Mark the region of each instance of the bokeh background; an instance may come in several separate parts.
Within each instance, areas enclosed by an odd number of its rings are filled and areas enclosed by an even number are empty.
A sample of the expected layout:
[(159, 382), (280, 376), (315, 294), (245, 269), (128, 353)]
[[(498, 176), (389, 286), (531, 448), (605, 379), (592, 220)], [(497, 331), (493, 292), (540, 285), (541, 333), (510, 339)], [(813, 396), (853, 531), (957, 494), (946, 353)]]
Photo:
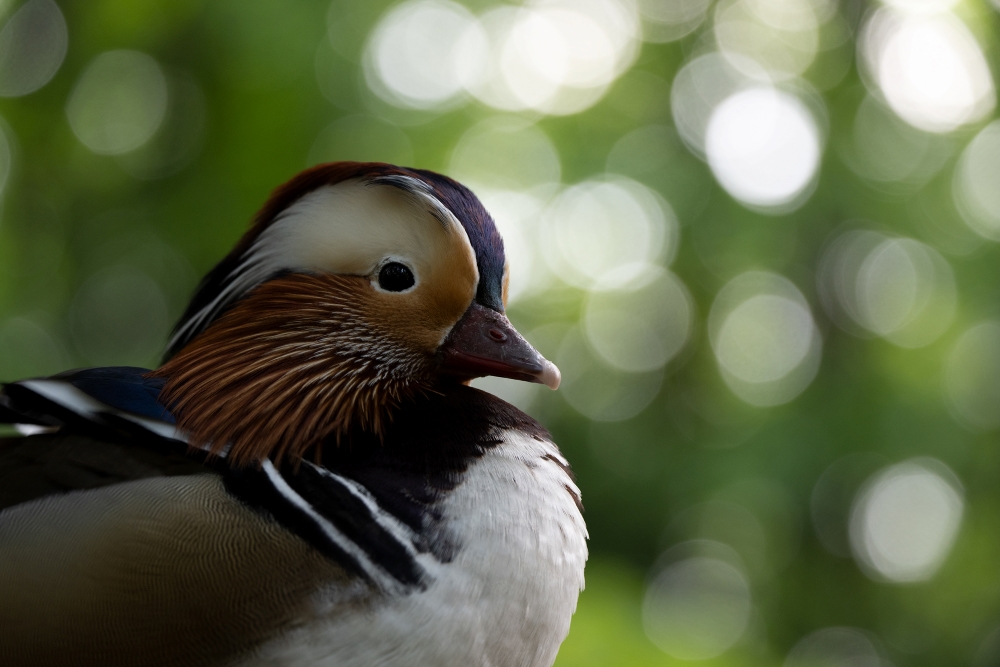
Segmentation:
[(379, 160), (443, 171), (473, 187), (498, 219), (512, 264), (510, 318), (564, 373), (564, 386), (556, 393), (502, 380), (479, 383), (539, 417), (552, 431), (577, 470), (591, 535), (587, 588), (557, 664), (562, 667), (690, 664), (787, 667), (1000, 665), (1000, 121), (995, 121), (1000, 8), (982, 0), (530, 0), (520, 4), (495, 1), (277, 0), (3, 0), (0, 5), (0, 380), (97, 365), (152, 365), (199, 277), (231, 247), (271, 189), (308, 165), (333, 159)]

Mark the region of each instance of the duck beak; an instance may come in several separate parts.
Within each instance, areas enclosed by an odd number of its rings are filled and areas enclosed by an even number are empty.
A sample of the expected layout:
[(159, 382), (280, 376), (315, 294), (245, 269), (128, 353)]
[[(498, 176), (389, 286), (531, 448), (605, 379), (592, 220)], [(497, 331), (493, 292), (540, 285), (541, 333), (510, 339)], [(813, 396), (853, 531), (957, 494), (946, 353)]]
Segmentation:
[(439, 351), (441, 373), (465, 380), (489, 375), (543, 384), (554, 390), (559, 386), (561, 375), (557, 367), (538, 352), (521, 336), (504, 315), (474, 302), (452, 329)]

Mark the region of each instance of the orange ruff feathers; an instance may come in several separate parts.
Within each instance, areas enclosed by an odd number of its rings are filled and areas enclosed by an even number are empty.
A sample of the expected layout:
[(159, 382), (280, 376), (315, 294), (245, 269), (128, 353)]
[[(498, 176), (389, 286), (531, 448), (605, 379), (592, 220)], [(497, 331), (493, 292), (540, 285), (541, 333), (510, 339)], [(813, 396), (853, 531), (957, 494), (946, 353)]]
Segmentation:
[(351, 276), (293, 274), (263, 283), (151, 375), (167, 379), (160, 397), (177, 417), (177, 425), (189, 434), (192, 445), (209, 446), (216, 455), (229, 445), (228, 459), (236, 466), (261, 463), (265, 458), (298, 460), (312, 449), (318, 461), (322, 442), (329, 434), (338, 439), (354, 426), (380, 435), (389, 410), (405, 397), (426, 386), (422, 379), (427, 360), (394, 340), (391, 329), (373, 337), (380, 318), (363, 296), (368, 287), (366, 278)]

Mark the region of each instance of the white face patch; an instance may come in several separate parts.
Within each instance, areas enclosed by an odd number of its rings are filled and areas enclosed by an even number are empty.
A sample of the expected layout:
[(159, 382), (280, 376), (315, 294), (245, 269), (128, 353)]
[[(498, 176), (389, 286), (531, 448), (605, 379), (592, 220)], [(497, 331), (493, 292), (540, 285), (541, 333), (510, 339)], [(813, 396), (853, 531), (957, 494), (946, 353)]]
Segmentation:
[[(377, 271), (389, 261), (398, 261), (410, 269), (414, 276), (414, 289), (442, 262), (466, 261), (478, 277), (474, 252), (463, 226), (420, 180), (405, 176), (391, 176), (371, 181), (351, 180), (320, 188), (305, 195), (280, 214), (257, 238), (228, 277), (216, 298), (182, 324), (169, 343), (171, 349), (180, 341), (189, 340), (206, 327), (225, 307), (257, 286), (283, 271), (324, 273), (373, 277), (377, 283)], [(455, 258), (456, 240), (465, 258)]]

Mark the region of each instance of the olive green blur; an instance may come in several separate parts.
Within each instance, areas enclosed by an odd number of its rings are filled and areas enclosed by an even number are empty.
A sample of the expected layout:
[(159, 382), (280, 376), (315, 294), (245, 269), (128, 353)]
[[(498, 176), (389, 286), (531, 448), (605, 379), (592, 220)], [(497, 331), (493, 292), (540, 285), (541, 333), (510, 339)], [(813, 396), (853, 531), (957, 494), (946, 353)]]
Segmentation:
[[(999, 396), (1000, 377), (964, 381), (980, 367), (976, 359), (954, 362), (956, 346), (971, 326), (1000, 318), (1000, 245), (977, 235), (961, 217), (952, 185), (964, 149), (997, 112), (946, 133), (919, 133), (931, 147), (914, 157), (925, 177), (876, 180), (858, 162), (856, 119), (872, 85), (859, 74), (853, 37), (820, 51), (804, 74), (823, 148), (813, 193), (790, 213), (750, 209), (731, 196), (674, 130), (671, 83), (682, 66), (706, 47), (712, 19), (676, 42), (643, 44), (634, 62), (590, 108), (565, 116), (495, 110), (467, 95), (442, 108), (420, 110), (391, 105), (372, 92), (364, 75), (364, 46), (381, 15), (396, 3), (378, 0), (63, 0), (69, 51), (53, 78), (33, 93), (0, 99), (0, 127), (11, 150), (0, 215), (0, 380), (7, 381), (90, 365), (154, 365), (197, 280), (231, 248), (271, 190), (316, 160), (398, 161), (448, 174), (455, 148), (468, 129), (499, 114), (533, 121), (557, 149), (563, 187), (615, 172), (652, 188), (674, 210), (680, 239), (669, 267), (690, 294), (692, 322), (686, 341), (661, 372), (629, 374), (594, 365), (592, 383), (655, 383), (650, 404), (623, 421), (595, 421), (567, 402), (574, 369), (563, 367), (568, 387), (521, 396), (529, 412), (549, 428), (576, 471), (591, 539), (586, 591), (556, 665), (566, 667), (875, 665), (872, 656), (897, 667), (985, 666), (1000, 664), (1000, 421), (963, 418), (945, 379)], [(818, 371), (801, 392), (780, 405), (755, 408), (729, 388), (710, 342), (709, 314), (716, 296), (730, 280), (750, 270), (773, 272), (791, 281), (806, 300), (821, 344)], [(956, 311), (940, 318), (943, 331), (927, 343), (909, 347), (857, 324), (824, 301), (821, 266), (835, 238), (849, 230), (872, 230), (888, 238), (913, 238), (940, 253), (954, 277)], [(913, 582), (895, 579), (864, 559), (864, 495), (876, 475), (906, 461), (945, 483), (958, 504), (958, 530), (939, 564)], [(162, 70), (168, 95), (163, 120), (134, 150), (94, 152), (74, 131), (66, 111), (80, 77), (100, 54), (122, 48), (151, 56)], [(562, 334), (579, 324), (591, 295), (555, 274), (547, 288), (512, 302), (509, 318), (549, 359), (572, 359)], [(666, 571), (679, 577), (664, 589), (707, 640), (664, 637), (642, 610), (652, 582)], [(1000, 14), (986, 0), (962, 2), (951, 10), (970, 26), (993, 73), (1000, 71)], [(705, 592), (676, 565), (708, 563), (729, 580), (712, 579)], [(837, 11), (855, 36), (870, 8), (867, 3), (844, 0)], [(852, 631), (824, 635), (833, 649), (799, 643), (817, 630), (851, 627)], [(642, 134), (620, 141), (642, 127), (660, 140), (652, 158)], [(736, 630), (713, 636), (716, 610)], [(1, 22), (17, 11), (19, 0), (0, 2)], [(470, 0), (464, 5), (476, 14), (493, 6), (487, 0)], [(877, 151), (896, 151), (894, 134)]]

